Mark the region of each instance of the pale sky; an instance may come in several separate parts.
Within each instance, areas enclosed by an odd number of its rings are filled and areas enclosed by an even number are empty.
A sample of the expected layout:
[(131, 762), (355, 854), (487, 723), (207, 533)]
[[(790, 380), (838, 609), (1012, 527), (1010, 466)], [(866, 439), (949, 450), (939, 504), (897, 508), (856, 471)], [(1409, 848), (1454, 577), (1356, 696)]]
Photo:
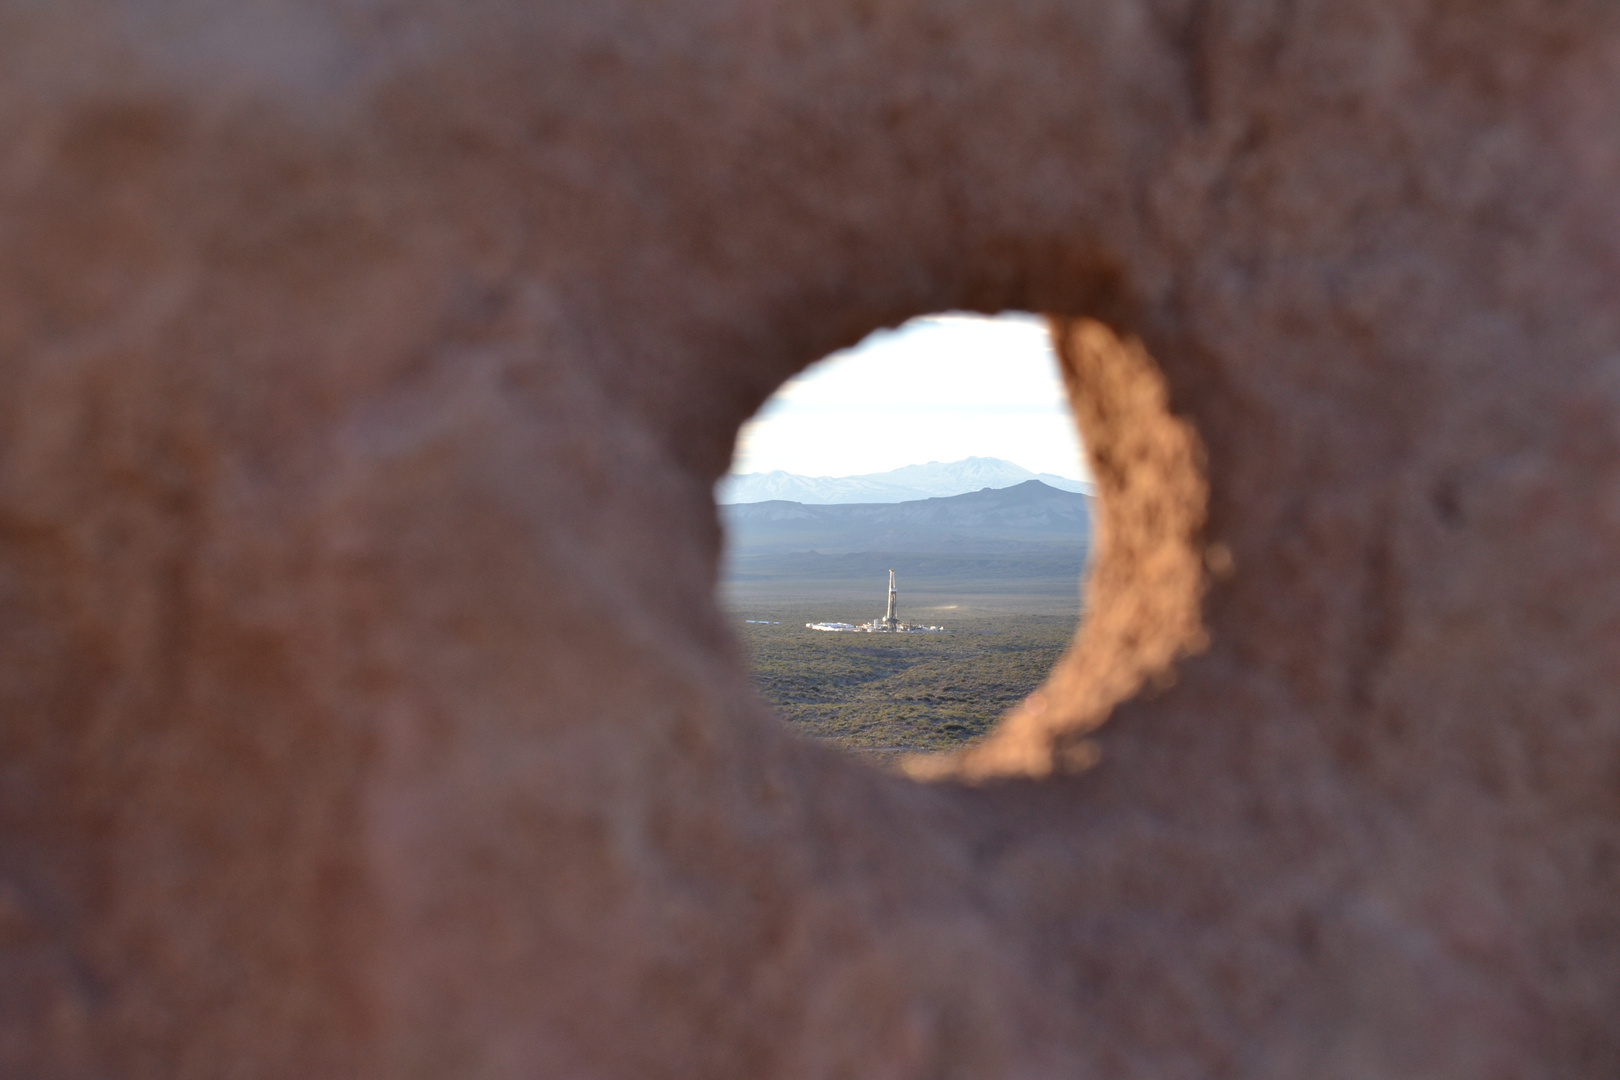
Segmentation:
[(894, 330), (875, 332), (853, 348), (832, 354), (784, 384), (739, 433), (731, 471), (739, 473), (783, 471), (808, 476), (845, 476), (881, 472), (908, 465), (981, 456), (1002, 458), (1037, 473), (1047, 472), (1079, 480), (1090, 480), (1044, 322), (1036, 316), (1020, 313), (993, 317), (949, 313), (915, 319)]

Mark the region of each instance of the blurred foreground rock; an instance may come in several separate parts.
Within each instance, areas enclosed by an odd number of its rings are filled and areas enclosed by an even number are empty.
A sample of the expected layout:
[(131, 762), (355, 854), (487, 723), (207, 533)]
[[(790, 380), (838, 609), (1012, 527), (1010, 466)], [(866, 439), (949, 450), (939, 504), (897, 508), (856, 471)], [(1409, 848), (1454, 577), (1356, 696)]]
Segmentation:
[[(1610, 3), (910, 2), (538, 3), (3, 0), (0, 31), (0, 1076), (37, 1077), (953, 1077), (1615, 1077), (1620, 1067), (1620, 13)], [(740, 423), (793, 371), (881, 325), (952, 307), (1052, 313), (1106, 500), (1085, 643), (999, 737), (961, 760), (911, 763), (921, 784), (790, 739), (758, 705), (711, 598), (720, 535), (709, 493)]]

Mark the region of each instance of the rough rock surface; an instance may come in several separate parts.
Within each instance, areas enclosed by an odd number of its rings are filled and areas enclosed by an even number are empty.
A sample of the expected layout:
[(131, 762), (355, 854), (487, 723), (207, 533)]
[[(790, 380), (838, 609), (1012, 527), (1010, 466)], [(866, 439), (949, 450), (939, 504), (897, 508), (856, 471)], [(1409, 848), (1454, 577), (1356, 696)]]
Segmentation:
[[(1620, 1067), (1620, 9), (1605, 1), (1203, 0), (238, 1), (0, 3), (0, 1075), (64, 1077), (1615, 1077)], [(1090, 619), (1099, 629), (995, 742), (918, 784), (787, 737), (755, 699), (711, 598), (720, 535), (709, 493), (741, 421), (795, 369), (883, 324), (952, 307), (1052, 313), (1114, 514)]]

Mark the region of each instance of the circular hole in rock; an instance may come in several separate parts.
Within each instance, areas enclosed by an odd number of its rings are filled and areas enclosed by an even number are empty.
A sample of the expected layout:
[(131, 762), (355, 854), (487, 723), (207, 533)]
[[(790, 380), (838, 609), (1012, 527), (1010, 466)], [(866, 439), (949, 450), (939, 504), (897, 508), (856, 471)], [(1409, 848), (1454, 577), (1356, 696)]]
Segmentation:
[(784, 384), (739, 433), (731, 470), (715, 488), (726, 535), (720, 599), (747, 650), (757, 690), (795, 732), (840, 746), (880, 765), (898, 765), (920, 754), (958, 753), (979, 744), (1009, 709), (1042, 709), (1040, 687), (1074, 639), (1093, 524), (1092, 483), (1046, 320), (1022, 312), (993, 317), (948, 313), (914, 319), (819, 361)]

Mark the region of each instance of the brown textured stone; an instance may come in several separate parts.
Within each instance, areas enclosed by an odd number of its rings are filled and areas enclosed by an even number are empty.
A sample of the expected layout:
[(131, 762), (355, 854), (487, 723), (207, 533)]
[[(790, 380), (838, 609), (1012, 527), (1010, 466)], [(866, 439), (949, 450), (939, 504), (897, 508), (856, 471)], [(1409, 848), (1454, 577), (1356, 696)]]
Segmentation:
[[(1613, 1077), (1620, 1064), (1620, 267), (1620, 15), (1602, 0), (1443, 2), (802, 0), (595, 4), (381, 0), (0, 4), (0, 1074), (36, 1077)], [(948, 308), (1049, 312), (1106, 487), (1107, 542), (1083, 637), (1031, 713), (924, 785), (789, 738), (756, 699), (711, 597), (720, 536), (709, 494), (739, 424), (793, 371), (880, 325)]]

